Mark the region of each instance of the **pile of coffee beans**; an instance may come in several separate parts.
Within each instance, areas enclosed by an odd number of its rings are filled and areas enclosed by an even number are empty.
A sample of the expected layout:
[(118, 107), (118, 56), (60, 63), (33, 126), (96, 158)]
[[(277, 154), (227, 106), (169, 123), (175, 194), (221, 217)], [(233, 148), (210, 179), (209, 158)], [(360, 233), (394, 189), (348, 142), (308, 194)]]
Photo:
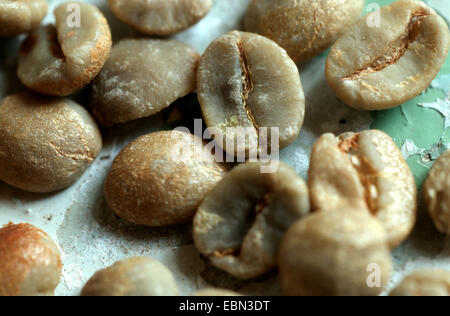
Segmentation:
[[(169, 38), (128, 38), (112, 45), (112, 34), (107, 20), (96, 6), (82, 2), (65, 2), (55, 9), (55, 25), (39, 26), (47, 12), (47, 2), (42, 0), (15, 1), (3, 0), (0, 4), (0, 36), (10, 37), (27, 33), (19, 52), (16, 75), (29, 91), (5, 97), (0, 106), (0, 180), (22, 190), (40, 193), (58, 192), (75, 183), (98, 156), (102, 148), (102, 134), (97, 124), (108, 127), (155, 115), (187, 95), (197, 91), (198, 106), (214, 141), (208, 144), (194, 134), (177, 130), (154, 132), (133, 140), (115, 158), (104, 185), (105, 201), (117, 217), (137, 225), (159, 227), (191, 223), (193, 242), (203, 260), (233, 278), (247, 280), (263, 277), (277, 269), (282, 294), (290, 295), (380, 295), (390, 279), (392, 267), (391, 251), (408, 238), (417, 221), (418, 193), (412, 172), (392, 138), (378, 130), (321, 135), (312, 148), (308, 180), (304, 180), (290, 167), (279, 161), (265, 159), (260, 145), (269, 138), (266, 155), (291, 145), (299, 137), (305, 118), (306, 101), (297, 63), (306, 61), (331, 48), (323, 75), (338, 98), (351, 107), (367, 110), (380, 110), (397, 106), (415, 97), (428, 87), (446, 60), (450, 46), (450, 32), (444, 19), (420, 0), (399, 0), (380, 9), (381, 25), (372, 28), (362, 16), (364, 0), (252, 0), (244, 20), (244, 31), (232, 31), (214, 40), (202, 55), (186, 44)], [(11, 223), (0, 229), (0, 295), (53, 295), (61, 277), (62, 263), (58, 247), (47, 234), (32, 225)], [(177, 283), (169, 269), (155, 259), (132, 256), (94, 274), (81, 291), (83, 296), (140, 296), (179, 295)], [(213, 0), (108, 0), (111, 11), (121, 21), (147, 36), (167, 36), (189, 28), (207, 15), (213, 5)], [(450, 235), (450, 150), (436, 162), (423, 188), (425, 204), (437, 230)], [(450, 271), (418, 271), (409, 276), (392, 291), (392, 296), (450, 295)], [(237, 292), (219, 288), (208, 288), (192, 293), (197, 296), (239, 296)], [(88, 86), (92, 104), (79, 104), (68, 97)], [(68, 21), (71, 4), (81, 9), (80, 26), (74, 27)], [(239, 164), (227, 163), (217, 157), (237, 157), (239, 144), (245, 154)], [(378, 268), (377, 286), (371, 286), (368, 272)]]

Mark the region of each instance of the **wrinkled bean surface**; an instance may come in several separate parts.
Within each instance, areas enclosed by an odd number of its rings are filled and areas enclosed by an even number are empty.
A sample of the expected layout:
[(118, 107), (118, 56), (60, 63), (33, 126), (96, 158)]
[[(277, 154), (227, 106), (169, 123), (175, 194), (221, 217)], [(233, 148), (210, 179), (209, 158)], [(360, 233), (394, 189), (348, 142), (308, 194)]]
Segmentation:
[(44, 97), (28, 93), (8, 96), (0, 107), (0, 180), (20, 189), (33, 192), (51, 192), (60, 190), (69, 186), (77, 180), (96, 158), (102, 147), (102, 138), (99, 130), (94, 120), (84, 108), (70, 99)]
[(245, 21), (245, 30), (251, 32), (261, 34), (277, 42), (281, 47), (285, 48), (288, 53), (295, 62), (303, 62), (317, 55), (333, 44), (336, 39), (351, 25), (358, 20), (362, 12), (364, 4), (364, 0), (318, 0), (314, 1), (308, 0), (252, 0), (246, 14)]
[[(274, 42), (264, 37), (255, 34), (235, 31), (222, 36), (212, 43), (201, 58), (197, 79), (198, 95), (204, 118), (208, 127), (215, 127), (219, 133), (215, 137), (224, 137), (223, 143), (226, 148), (227, 139), (233, 140), (242, 132), (233, 128), (242, 127), (250, 130), (246, 144), (246, 150), (252, 144), (257, 144), (261, 127), (279, 127), (279, 148), (286, 147), (296, 139), (303, 124), (305, 109), (305, 100), (298, 69), (283, 49)], [(235, 151), (228, 154), (236, 154)]]
[(352, 208), (371, 213), (382, 222), (387, 231), (389, 243), (393, 248), (399, 245), (410, 233), (415, 224), (416, 216), (416, 203), (417, 190), (413, 176), (400, 151), (392, 139), (385, 133), (375, 130), (370, 130), (359, 133), (346, 133), (336, 137), (331, 134), (325, 134), (317, 141), (312, 150), (309, 174), (309, 186), (313, 209), (320, 210), (347, 208)]
[(195, 24), (207, 14), (212, 6), (213, 0), (118, 0), (107, 0), (112, 11), (120, 20), (141, 32), (150, 35), (168, 35), (179, 32)]
[(178, 99), (194, 91), (196, 86), (195, 79), (199, 56), (191, 47), (183, 43), (173, 40), (128, 39), (120, 42), (113, 47), (110, 57), (100, 74), (93, 83), (93, 113), (103, 125), (122, 123), (156, 114)]
[(326, 69), (326, 77), (330, 86), (341, 100), (353, 107), (371, 110), (380, 110), (397, 106), (415, 97), (428, 87), (437, 74), (447, 57), (450, 45), (450, 34), (446, 22), (433, 10), (420, 1), (410, 0), (400, 0), (382, 8), (380, 12), (380, 27), (371, 27), (367, 15), (349, 29), (333, 46), (327, 60)]
[(236, 277), (243, 279), (251, 279), (268, 272), (276, 266), (276, 256), (281, 238), (285, 232), (296, 220), (309, 212), (309, 200), (307, 187), (303, 180), (289, 167), (281, 163), (278, 171), (272, 174), (261, 173), (262, 163), (246, 163), (236, 167), (225, 176), (205, 199), (199, 208), (194, 219), (193, 235), (197, 249), (210, 260), (212, 264)]
[[(58, 96), (66, 96), (76, 92), (93, 80), (101, 70), (108, 57), (112, 43), (110, 29), (107, 21), (99, 9), (92, 5), (80, 2), (72, 2), (59, 5), (55, 10), (56, 26), (51, 25), (43, 26), (31, 33), (22, 45), (19, 55), (18, 68), (18, 76), (24, 85), (40, 94)], [(67, 21), (71, 11), (67, 9), (69, 4), (76, 4), (80, 6), (80, 27), (69, 25)]]

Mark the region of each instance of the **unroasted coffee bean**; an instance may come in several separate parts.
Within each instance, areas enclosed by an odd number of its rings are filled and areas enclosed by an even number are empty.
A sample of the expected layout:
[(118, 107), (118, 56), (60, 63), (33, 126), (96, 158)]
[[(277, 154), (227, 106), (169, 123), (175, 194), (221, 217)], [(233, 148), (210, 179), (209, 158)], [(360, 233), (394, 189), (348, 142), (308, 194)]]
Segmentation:
[(174, 296), (178, 295), (178, 289), (174, 278), (169, 269), (159, 262), (151, 258), (145, 257), (133, 257), (116, 263), (110, 267), (96, 272), (86, 284), (82, 291), (82, 296)]
[(151, 35), (168, 35), (179, 32), (195, 24), (207, 14), (212, 7), (213, 1), (209, 0), (132, 0), (108, 0), (109, 5), (114, 15), (124, 22), (143, 33)]
[(359, 133), (346, 133), (336, 137), (331, 134), (325, 134), (317, 141), (312, 150), (309, 174), (309, 186), (313, 210), (319, 211), (323, 210), (352, 208), (371, 213), (381, 221), (387, 232), (390, 246), (395, 247), (401, 243), (410, 233), (415, 224), (416, 216), (416, 203), (417, 190), (413, 176), (400, 151), (390, 136), (380, 131), (370, 130)]
[(94, 160), (101, 150), (102, 144), (101, 134), (94, 120), (84, 108), (69, 99), (60, 99), (43, 97), (27, 93), (7, 97), (0, 107), (0, 180), (26, 191), (39, 192), (53, 192), (67, 187), (77, 180)]
[(303, 62), (317, 55), (326, 49), (351, 25), (358, 20), (363, 10), (364, 0), (320, 0), (316, 1), (304, 0), (252, 0), (246, 14), (245, 21), (245, 27), (246, 31), (257, 33), (268, 37), (276, 42), (281, 46), (286, 49), (288, 53), (295, 62)]
[(131, 39), (121, 41), (113, 47), (110, 58), (102, 71), (93, 84), (93, 112), (102, 124), (121, 123), (153, 115), (165, 108), (178, 99), (194, 91), (196, 87), (195, 79), (199, 56), (189, 45), (173, 40), (164, 40)]
[(420, 270), (422, 271), (417, 271), (406, 277), (390, 294), (390, 296), (450, 296), (450, 272), (443, 270)]
[[(391, 261), (390, 250), (386, 242), (386, 235), (385, 231), (378, 221), (362, 210), (341, 209), (318, 212), (304, 219), (300, 220), (289, 229), (282, 242), (279, 254), (279, 274), (282, 290), (285, 295), (296, 296), (365, 296), (378, 295), (389, 280), (391, 268)], [(373, 272), (377, 273), (372, 279), (371, 275)]]
[[(29, 88), (44, 95), (66, 96), (79, 90), (95, 78), (108, 58), (112, 42), (109, 26), (104, 16), (95, 6), (80, 2), (69, 2), (62, 4), (55, 9), (56, 26), (49, 25), (42, 27), (30, 34), (21, 47), (18, 64), (18, 75), (23, 84)], [(80, 23), (78, 26), (74, 20), (69, 23), (71, 11), (69, 5), (77, 5), (80, 9)]]
[(46, 233), (30, 224), (9, 224), (0, 229), (0, 296), (44, 296), (53, 295), (55, 289), (60, 281), (62, 270), (62, 266), (60, 254), (57, 246), (54, 242)]
[(371, 24), (367, 17), (363, 18), (349, 29), (347, 33), (338, 40), (332, 48), (326, 64), (326, 75), (328, 83), (340, 99), (352, 107), (373, 110), (387, 109), (401, 104), (415, 97), (425, 90), (437, 74), (447, 57), (450, 45), (450, 34), (446, 22), (433, 10), (420, 1), (410, 0), (399, 0), (390, 5), (381, 8), (380, 15), (379, 28)]
[(48, 5), (46, 0), (29, 0), (25, 1), (9, 0), (2, 0), (0, 3), (0, 37), (10, 37), (29, 32), (37, 28), (47, 13)]
[(190, 220), (203, 199), (224, 175), (225, 169), (221, 164), (214, 162), (212, 153), (204, 147), (201, 139), (190, 134), (176, 131), (164, 131), (143, 136), (135, 140), (122, 150), (115, 160), (106, 180), (105, 187), (105, 195), (107, 203), (118, 216), (133, 223), (151, 226), (162, 226), (178, 224)]
[(213, 265), (238, 278), (245, 279), (251, 279), (268, 272), (276, 266), (276, 257), (281, 239), (286, 230), (298, 219), (308, 213), (310, 209), (308, 192), (305, 182), (289, 167), (281, 163), (277, 172), (269, 174), (261, 172), (262, 163), (246, 163), (236, 167), (225, 176), (205, 199), (199, 208), (194, 219), (193, 234), (197, 249), (210, 260)]
[[(303, 124), (305, 109), (305, 100), (298, 69), (283, 49), (274, 42), (264, 37), (255, 34), (234, 31), (219, 38), (210, 45), (202, 57), (200, 62), (197, 81), (198, 89), (198, 95), (205, 121), (208, 127), (215, 127), (217, 131), (216, 137), (223, 137), (223, 143), (226, 150), (227, 138), (233, 140), (243, 132), (236, 127), (240, 127), (251, 130), (244, 149), (248, 150), (251, 144), (257, 144), (261, 127), (279, 127), (279, 148), (286, 147), (296, 139)], [(236, 154), (236, 151), (228, 154)]]
[(450, 235), (450, 176), (449, 178), (450, 170), (450, 151), (447, 151), (436, 161), (428, 176), (428, 177), (424, 184), (423, 190), (425, 202), (430, 215), (433, 220), (436, 227), (442, 233)]

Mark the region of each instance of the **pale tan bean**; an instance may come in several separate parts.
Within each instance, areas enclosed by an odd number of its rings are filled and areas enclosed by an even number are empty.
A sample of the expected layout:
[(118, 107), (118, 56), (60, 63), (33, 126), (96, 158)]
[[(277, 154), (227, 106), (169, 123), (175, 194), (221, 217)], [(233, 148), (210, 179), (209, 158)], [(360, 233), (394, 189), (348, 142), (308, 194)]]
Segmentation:
[(381, 8), (379, 27), (373, 26), (368, 21), (368, 16), (364, 17), (347, 31), (333, 46), (327, 60), (326, 69), (326, 77), (330, 86), (341, 100), (350, 106), (357, 108), (371, 110), (380, 110), (397, 106), (415, 97), (425, 90), (438, 73), (446, 59), (450, 45), (450, 33), (446, 22), (436, 12), (421, 1), (411, 0), (400, 0)]
[(443, 270), (420, 270), (422, 271), (417, 271), (407, 276), (391, 291), (390, 296), (450, 296), (450, 272)]
[[(186, 222), (192, 219), (197, 208), (205, 197), (222, 178), (225, 173), (225, 168), (220, 164), (214, 161), (214, 156), (204, 147), (201, 139), (190, 134), (174, 131), (165, 131), (145, 135), (135, 140), (125, 147), (116, 158), (107, 177), (104, 190), (107, 203), (118, 216), (133, 223), (151, 226), (167, 226)], [(199, 153), (204, 156), (198, 157), (196, 148), (200, 148)]]
[(449, 175), (450, 173), (450, 151), (447, 151), (436, 161), (428, 176), (428, 177), (423, 186), (424, 199), (429, 213), (436, 227), (441, 233), (450, 234), (450, 179)]
[[(281, 287), (284, 294), (292, 296), (371, 296), (380, 294), (383, 288), (388, 282), (391, 270), (391, 261), (390, 250), (386, 241), (386, 232), (378, 221), (362, 210), (354, 209), (341, 209), (339, 210), (321, 211), (300, 220), (290, 228), (283, 239), (278, 257)], [(375, 273), (373, 279), (371, 273)]]
[(83, 296), (174, 296), (179, 295), (177, 285), (173, 276), (169, 269), (156, 260), (148, 257), (134, 257), (117, 262), (108, 268), (97, 271), (88, 281), (84, 287), (81, 294)]
[(94, 120), (84, 108), (70, 99), (44, 97), (29, 93), (8, 96), (0, 107), (0, 180), (20, 189), (33, 192), (53, 192), (66, 188), (75, 182), (95, 160), (102, 148), (102, 138), (99, 130)]
[[(107, 21), (99, 9), (93, 5), (81, 2), (68, 2), (60, 5), (55, 9), (56, 24), (44, 26), (32, 32), (22, 45), (19, 56), (18, 65), (18, 76), (24, 85), (40, 94), (58, 96), (66, 96), (76, 92), (92, 81), (101, 70), (108, 57), (112, 43), (110, 29)], [(67, 23), (71, 11), (67, 10), (68, 6), (75, 4), (80, 7), (80, 26)]]
[(313, 209), (318, 211), (332, 209), (351, 208), (360, 210), (371, 214), (381, 221), (387, 232), (390, 246), (394, 248), (408, 237), (414, 226), (416, 219), (417, 197), (417, 189), (413, 176), (400, 151), (389, 135), (373, 129), (359, 133), (346, 133), (337, 137), (331, 134), (326, 134), (319, 138), (312, 150), (308, 184), (310, 190)]
[(236, 167), (227, 174), (207, 196), (199, 208), (194, 219), (193, 235), (195, 244), (198, 250), (211, 261), (213, 265), (236, 277), (243, 279), (251, 279), (270, 271), (276, 267), (276, 257), (281, 239), (286, 230), (299, 218), (309, 213), (310, 208), (308, 192), (305, 182), (289, 167), (281, 163), (277, 172), (270, 174), (261, 173), (261, 167), (264, 163), (246, 163)]
[(245, 21), (245, 30), (251, 32), (257, 33), (268, 37), (276, 42), (287, 51), (291, 58), (296, 62), (303, 62), (317, 55), (332, 45), (339, 36), (360, 17), (363, 10), (364, 0), (320, 0), (316, 1), (304, 0), (252, 0), (246, 14)]
[(0, 296), (52, 296), (60, 281), (62, 272), (62, 266), (60, 253), (56, 244), (46, 233), (34, 226), (29, 224), (9, 224), (0, 229), (0, 256), (1, 260), (0, 269)]

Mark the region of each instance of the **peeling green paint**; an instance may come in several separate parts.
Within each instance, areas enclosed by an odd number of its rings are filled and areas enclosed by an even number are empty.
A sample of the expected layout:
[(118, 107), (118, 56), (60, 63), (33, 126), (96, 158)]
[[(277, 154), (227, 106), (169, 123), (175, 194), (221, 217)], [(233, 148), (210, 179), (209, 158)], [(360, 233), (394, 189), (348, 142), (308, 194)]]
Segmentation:
[[(399, 107), (384, 111), (372, 112), (374, 121), (370, 128), (383, 130), (389, 134), (401, 149), (406, 140), (412, 140), (417, 147), (423, 150), (423, 153), (414, 155), (408, 158), (407, 161), (415, 177), (418, 186), (420, 187), (425, 179), (433, 163), (447, 148), (447, 146), (450, 142), (450, 127), (444, 129), (446, 119), (443, 114), (433, 109), (424, 107), (419, 104), (424, 104), (436, 103), (439, 99), (444, 100), (447, 98), (450, 91), (450, 87), (444, 88), (430, 88), (414, 99), (407, 102)], [(437, 78), (450, 75), (450, 58), (448, 57)]]

